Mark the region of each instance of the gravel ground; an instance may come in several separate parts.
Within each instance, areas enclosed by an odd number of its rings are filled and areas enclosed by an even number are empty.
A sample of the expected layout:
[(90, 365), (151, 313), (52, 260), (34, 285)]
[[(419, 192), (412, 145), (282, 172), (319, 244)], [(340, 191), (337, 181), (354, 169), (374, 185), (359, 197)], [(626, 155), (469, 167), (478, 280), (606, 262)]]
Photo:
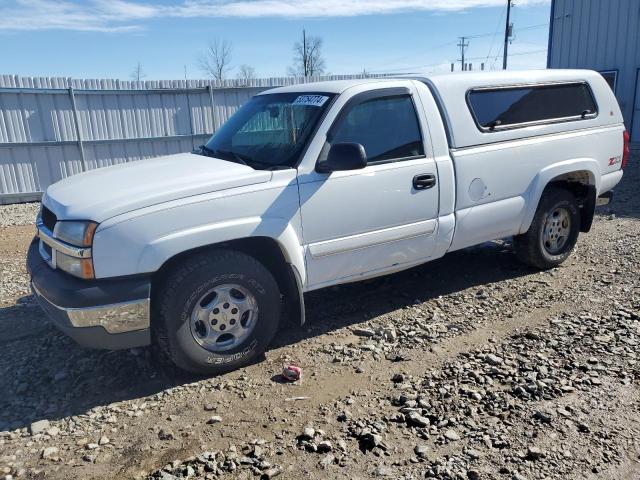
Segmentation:
[[(634, 155), (613, 204), (600, 210), (591, 233), (581, 236), (574, 255), (560, 268), (543, 273), (529, 269), (516, 262), (508, 242), (496, 242), (454, 253), (419, 268), (373, 280), (307, 294), (308, 322), (304, 327), (286, 325), (262, 361), (238, 371), (211, 379), (185, 377), (169, 368), (155, 364), (148, 349), (113, 352), (83, 350), (52, 328), (29, 296), (23, 256), (33, 231), (31, 226), (0, 227), (0, 343), (0, 473), (10, 478), (145, 478), (169, 480), (180, 478), (298, 478), (489, 479), (640, 479), (640, 365), (637, 360), (640, 337), (640, 200), (636, 193), (640, 175), (640, 155)], [(287, 362), (303, 367), (303, 379), (295, 384), (282, 384), (278, 374)], [(13, 208), (32, 223), (36, 206)], [(2, 226), (10, 216), (8, 207), (0, 207)]]
[(27, 203), (7, 205), (0, 205), (0, 228), (9, 226), (28, 225), (33, 225), (40, 206), (39, 201), (34, 203)]

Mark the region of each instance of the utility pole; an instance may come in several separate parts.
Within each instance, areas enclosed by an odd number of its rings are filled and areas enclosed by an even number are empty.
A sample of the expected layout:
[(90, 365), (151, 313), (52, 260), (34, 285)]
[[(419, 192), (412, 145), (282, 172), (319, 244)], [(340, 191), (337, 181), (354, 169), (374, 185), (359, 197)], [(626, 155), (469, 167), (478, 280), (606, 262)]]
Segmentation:
[(461, 65), (461, 70), (465, 72), (465, 48), (469, 45), (468, 41), (466, 42), (464, 41), (468, 38), (463, 36), (459, 37), (460, 41), (460, 42), (456, 45), (460, 47), (461, 51), (461, 61), (460, 59)]
[(507, 8), (506, 19), (504, 40), (503, 59), (503, 70), (507, 69), (508, 45), (509, 39), (511, 36), (510, 12), (512, 5), (512, 0), (507, 0)]
[(308, 67), (307, 65), (308, 61), (307, 57), (306, 38), (306, 31), (307, 30), (303, 29), (303, 67), (304, 77), (308, 77)]

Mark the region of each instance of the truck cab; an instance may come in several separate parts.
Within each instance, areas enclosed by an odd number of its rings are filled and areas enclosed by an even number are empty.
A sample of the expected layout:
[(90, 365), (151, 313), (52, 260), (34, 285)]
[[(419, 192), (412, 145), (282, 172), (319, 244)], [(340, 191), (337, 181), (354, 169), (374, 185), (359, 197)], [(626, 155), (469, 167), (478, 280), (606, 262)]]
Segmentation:
[(604, 202), (620, 179), (628, 153), (628, 139), (614, 95), (599, 73), (583, 70), (491, 72), (323, 82), (276, 88), (253, 97), (197, 151), (86, 172), (52, 185), (45, 193), (37, 222), (38, 234), (29, 250), (28, 263), (34, 294), (56, 325), (84, 345), (102, 348), (123, 348), (152, 344), (182, 368), (199, 373), (218, 373), (242, 366), (264, 351), (277, 331), (280, 318), (287, 312), (304, 321), (304, 292), (399, 271), (438, 258), (448, 252), (500, 238), (513, 237), (517, 256), (536, 268), (556, 268), (570, 255), (579, 233), (589, 231), (597, 201)]

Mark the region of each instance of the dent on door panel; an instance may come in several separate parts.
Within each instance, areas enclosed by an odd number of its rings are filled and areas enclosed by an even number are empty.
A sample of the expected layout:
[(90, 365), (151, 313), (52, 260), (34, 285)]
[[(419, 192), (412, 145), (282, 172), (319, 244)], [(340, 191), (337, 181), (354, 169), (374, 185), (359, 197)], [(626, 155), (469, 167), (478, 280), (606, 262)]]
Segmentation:
[(503, 200), (475, 206), (458, 211), (456, 215), (456, 227), (451, 250), (456, 250), (491, 240), (506, 237), (518, 233), (525, 210), (525, 197), (518, 196)]
[[(366, 278), (374, 272), (382, 273), (402, 269), (404, 265), (411, 265), (423, 261), (432, 256), (437, 220), (433, 219), (394, 229), (388, 229), (367, 234), (367, 239), (358, 238), (353, 240), (347, 237), (334, 241), (319, 242), (308, 246), (306, 253), (308, 264), (312, 262), (314, 267), (308, 271), (309, 289), (315, 289), (334, 284)], [(365, 241), (369, 246), (362, 246)], [(360, 246), (352, 249), (356, 244)]]

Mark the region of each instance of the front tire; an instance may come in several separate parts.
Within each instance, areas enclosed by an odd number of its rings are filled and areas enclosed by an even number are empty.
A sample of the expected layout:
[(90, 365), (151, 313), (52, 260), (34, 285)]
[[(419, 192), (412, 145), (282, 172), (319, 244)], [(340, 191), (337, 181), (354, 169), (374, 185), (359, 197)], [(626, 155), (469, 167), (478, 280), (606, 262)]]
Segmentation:
[(242, 252), (227, 250), (215, 250), (194, 255), (169, 273), (155, 295), (157, 319), (154, 325), (156, 343), (162, 354), (182, 369), (199, 374), (214, 375), (234, 370), (251, 362), (264, 352), (278, 328), (281, 306), (280, 292), (276, 281), (271, 273), (256, 259)]
[(540, 269), (548, 269), (556, 267), (565, 261), (570, 255), (574, 248), (577, 241), (580, 229), (580, 218), (578, 202), (573, 194), (567, 190), (556, 187), (550, 187), (542, 196), (529, 230), (524, 234), (514, 237), (514, 245), (517, 257), (524, 263)]

